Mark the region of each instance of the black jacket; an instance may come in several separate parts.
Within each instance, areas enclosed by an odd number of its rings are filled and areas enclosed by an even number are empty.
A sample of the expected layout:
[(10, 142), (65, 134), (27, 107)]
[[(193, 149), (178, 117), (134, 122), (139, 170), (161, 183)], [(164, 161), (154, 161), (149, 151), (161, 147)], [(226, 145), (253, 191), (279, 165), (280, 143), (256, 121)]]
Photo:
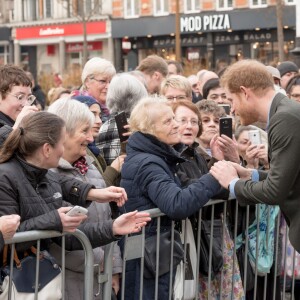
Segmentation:
[(14, 121), (8, 116), (2, 112), (0, 110), (0, 146), (2, 145), (8, 136), (12, 131), (13, 130), (12, 128), (14, 124)]
[[(18, 231), (39, 230), (50, 230), (63, 231), (62, 224), (57, 209), (63, 206), (67, 206), (70, 204), (84, 206), (89, 205), (90, 202), (86, 200), (88, 192), (93, 186), (70, 177), (60, 175), (47, 170), (38, 168), (29, 164), (17, 156), (6, 162), (0, 165), (0, 216), (14, 214), (19, 214), (21, 218), (20, 226)], [(82, 223), (79, 227), (88, 237), (93, 247), (97, 247), (115, 240), (112, 231), (111, 221), (107, 221), (107, 226), (103, 226), (103, 223)], [(66, 248), (69, 250), (81, 249), (81, 243), (75, 238), (70, 235), (66, 239)]]
[(178, 168), (178, 164), (185, 161), (178, 152), (171, 147), (159, 141), (153, 136), (136, 132), (129, 138), (127, 146), (127, 156), (124, 164), (122, 168), (122, 175), (121, 186), (125, 188), (128, 196), (128, 200), (125, 205), (127, 211), (136, 210), (144, 210), (157, 207), (171, 219), (183, 219), (197, 211), (207, 203), (211, 197), (218, 193), (220, 189), (219, 183), (209, 174), (204, 175), (186, 188), (182, 188), (176, 173)]
[(181, 182), (182, 186), (187, 186), (192, 183), (196, 181), (203, 175), (208, 173), (209, 169), (206, 161), (204, 157), (197, 153), (196, 149), (199, 145), (195, 142), (191, 147), (185, 146), (184, 148), (182, 152), (181, 150), (181, 156), (185, 158), (187, 160), (186, 161), (179, 164), (179, 168), (178, 169), (177, 174)]

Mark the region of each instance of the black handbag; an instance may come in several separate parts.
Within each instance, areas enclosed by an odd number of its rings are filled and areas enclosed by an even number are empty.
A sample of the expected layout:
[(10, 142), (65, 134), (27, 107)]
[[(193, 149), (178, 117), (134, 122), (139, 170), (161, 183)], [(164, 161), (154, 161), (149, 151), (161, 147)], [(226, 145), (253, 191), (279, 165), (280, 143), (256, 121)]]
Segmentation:
[[(36, 270), (36, 262), (37, 258), (36, 254), (36, 250), (33, 246), (30, 253), (20, 260), (19, 260), (16, 250), (14, 253), (14, 262), (12, 278), (13, 288), (12, 295), (14, 295), (15, 299), (31, 299), (31, 294), (34, 299)], [(39, 262), (39, 276), (38, 285), (39, 297), (46, 299), (60, 299), (61, 295), (61, 269), (52, 256), (46, 251), (40, 251)], [(6, 265), (7, 259), (7, 246), (5, 246), (3, 254), (3, 266), (1, 269), (2, 294), (0, 294), (0, 299), (4, 299), (8, 293), (8, 281), (10, 274), (10, 266)], [(39, 294), (42, 290), (43, 294)]]
[(207, 276), (209, 272), (209, 254), (210, 242), (212, 238), (212, 255), (211, 274), (213, 278), (220, 270), (223, 266), (223, 252), (222, 245), (223, 236), (222, 232), (223, 232), (222, 228), (223, 224), (221, 219), (215, 219), (213, 223), (213, 237), (211, 237), (211, 220), (201, 220), (201, 230), (200, 253), (200, 259), (199, 270), (201, 274)]
[[(156, 253), (157, 239), (157, 235), (152, 235), (152, 236), (145, 238), (144, 265), (144, 278), (155, 278), (156, 272)], [(159, 276), (163, 275), (170, 272), (171, 254), (171, 230), (165, 232), (161, 232), (160, 237), (159, 260), (159, 268), (158, 272)], [(179, 232), (174, 229), (174, 237), (173, 260), (173, 268), (175, 269), (182, 259), (184, 255), (184, 251)]]

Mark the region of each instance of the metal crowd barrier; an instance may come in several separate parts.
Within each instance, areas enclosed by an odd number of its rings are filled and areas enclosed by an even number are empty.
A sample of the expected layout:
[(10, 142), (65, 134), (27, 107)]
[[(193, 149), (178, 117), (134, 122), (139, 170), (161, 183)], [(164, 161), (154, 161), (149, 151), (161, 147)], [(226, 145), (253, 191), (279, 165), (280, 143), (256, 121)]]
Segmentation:
[[(199, 267), (201, 263), (200, 247), (201, 243), (201, 222), (198, 223), (198, 235), (195, 239), (197, 257), (197, 261), (195, 271), (195, 292), (194, 297), (189, 299), (248, 299), (278, 300), (281, 299), (299, 299), (294, 296), (296, 284), (295, 273), (300, 275), (300, 267), (295, 265), (295, 253), (293, 254), (292, 269), (292, 276), (287, 277), (285, 265), (287, 260), (282, 260), (284, 265), (282, 265), (281, 258), (286, 258), (288, 229), (284, 227), (285, 233), (285, 239), (282, 238), (282, 217), (280, 211), (276, 217), (274, 234), (273, 264), (270, 273), (262, 274), (258, 272), (257, 261), (259, 249), (256, 244), (256, 262), (251, 266), (248, 261), (248, 236), (246, 233), (244, 243), (245, 253), (243, 261), (244, 265), (244, 270), (239, 272), (239, 263), (236, 255), (237, 249), (238, 224), (239, 216), (243, 215), (242, 220), (244, 223), (244, 232), (248, 232), (249, 228), (253, 220), (249, 221), (255, 217), (260, 209), (255, 206), (249, 206), (241, 207), (236, 200), (210, 200), (205, 207), (210, 207), (211, 235), (212, 236), (215, 219), (214, 217), (217, 204), (219, 213), (221, 204), (221, 215), (223, 216), (222, 229), (222, 249), (224, 254), (225, 225), (226, 225), (232, 241), (232, 250), (234, 254), (230, 263), (232, 264), (231, 290), (231, 294), (225, 296), (222, 294), (224, 287), (222, 283), (226, 274), (223, 267), (220, 272), (218, 290), (219, 294), (219, 298), (212, 294), (211, 290), (217, 288), (213, 285), (212, 268), (212, 251), (214, 239), (210, 239), (209, 252), (209, 271), (207, 276), (199, 275)], [(126, 262), (135, 259), (140, 259), (141, 272), (140, 274), (139, 299), (143, 300), (143, 285), (145, 234), (145, 227), (139, 235), (125, 236), (125, 242), (123, 254), (123, 269), (120, 293), (120, 299), (124, 299), (126, 292)], [(103, 291), (104, 299), (111, 299), (112, 253), (112, 245), (107, 245), (104, 269)], [(236, 298), (233, 292), (236, 287), (235, 271), (243, 277), (241, 288), (243, 291), (241, 298)], [(160, 226), (160, 219), (165, 215), (158, 209), (147, 210), (150, 214), (152, 218), (157, 218), (158, 233)], [(199, 276), (203, 279), (205, 277), (208, 294), (205, 298), (200, 293)], [(247, 280), (250, 271), (253, 275), (254, 285), (250, 291), (247, 291), (250, 284)], [(157, 291), (158, 287), (158, 272), (156, 272), (155, 285), (154, 300), (159, 298)], [(256, 228), (256, 237), (258, 240), (262, 224), (258, 217)], [(173, 287), (174, 282), (170, 280), (169, 291), (169, 300), (173, 299)], [(203, 210), (199, 210), (198, 219), (201, 221)], [(183, 263), (187, 264), (187, 254), (185, 251)], [(188, 248), (184, 239), (184, 251)], [(176, 222), (172, 221), (172, 229), (173, 231)], [(185, 285), (183, 285), (183, 293), (185, 296)], [(266, 242), (270, 238), (268, 234), (266, 238)], [(156, 263), (160, 259), (156, 256)], [(171, 257), (171, 270), (173, 261)], [(272, 249), (267, 249), (267, 251), (272, 251)], [(186, 299), (184, 295), (182, 299)], [(185, 280), (184, 274), (183, 281)]]
[[(53, 231), (40, 231), (36, 230), (34, 231), (20, 232), (15, 234), (13, 238), (4, 242), (7, 244), (12, 244), (10, 261), (13, 262), (13, 254), (15, 246), (15, 244), (20, 243), (32, 241), (37, 241), (37, 255), (39, 254), (40, 248), (40, 241), (43, 239), (53, 238), (58, 237), (62, 237), (62, 264), (61, 268), (62, 272), (62, 299), (64, 299), (64, 289), (65, 267), (65, 233), (63, 234), (59, 232)], [(93, 251), (90, 243), (88, 239), (84, 233), (77, 229), (74, 233), (66, 233), (71, 234), (77, 238), (81, 243), (85, 252), (84, 284), (84, 291), (83, 300), (91, 300), (94, 298), (93, 291), (93, 276), (94, 260)], [(11, 299), (12, 276), (10, 276), (9, 285), (9, 292), (8, 299)], [(37, 283), (35, 289), (35, 299), (39, 299), (38, 294)], [(13, 263), (10, 263), (10, 275), (13, 271)], [(39, 270), (36, 271), (36, 277), (38, 277)], [(37, 259), (37, 269), (39, 264)]]

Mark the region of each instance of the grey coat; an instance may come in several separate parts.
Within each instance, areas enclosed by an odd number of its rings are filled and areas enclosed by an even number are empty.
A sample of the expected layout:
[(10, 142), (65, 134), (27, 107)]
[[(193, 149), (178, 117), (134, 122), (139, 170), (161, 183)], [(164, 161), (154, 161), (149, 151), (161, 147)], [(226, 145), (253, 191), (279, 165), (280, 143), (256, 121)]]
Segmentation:
[[(65, 298), (66, 300), (70, 299), (74, 300), (78, 299), (82, 299), (83, 289), (83, 276), (85, 256), (84, 255), (84, 251), (78, 250), (80, 251), (66, 251), (66, 265)], [(87, 174), (83, 175), (74, 167), (68, 162), (62, 158), (60, 159), (58, 168), (51, 170), (62, 175), (70, 176), (85, 182), (93, 184), (96, 188), (102, 188), (107, 187), (102, 176), (94, 165), (94, 161), (92, 157), (88, 156), (86, 158), (89, 168)], [(92, 202), (88, 209), (88, 217), (87, 221), (93, 223), (111, 219), (111, 211), (108, 203), (100, 203)], [(119, 247), (115, 242), (114, 249), (113, 274), (122, 273), (122, 261)], [(104, 256), (104, 251), (102, 247), (93, 248), (94, 256), (94, 264), (97, 265), (103, 266)], [(61, 249), (58, 245), (53, 244), (50, 250), (51, 254), (55, 256), (60, 262), (61, 258)], [(98, 266), (95, 266), (94, 271), (94, 295), (98, 292), (97, 276), (98, 274)], [(93, 298), (96, 299), (100, 299), (100, 296)]]

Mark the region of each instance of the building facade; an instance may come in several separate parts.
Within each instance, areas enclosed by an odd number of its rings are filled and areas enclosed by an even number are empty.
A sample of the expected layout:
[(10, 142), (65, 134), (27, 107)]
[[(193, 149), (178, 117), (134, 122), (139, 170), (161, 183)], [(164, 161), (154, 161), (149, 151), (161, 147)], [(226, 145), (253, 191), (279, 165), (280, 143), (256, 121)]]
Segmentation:
[[(255, 58), (266, 64), (274, 64), (278, 62), (277, 22), (276, 7), (276, 0), (219, 0), (215, 1), (209, 0), (184, 0), (179, 2), (179, 16), (181, 55), (181, 59), (187, 73), (193, 73), (202, 68), (209, 68), (217, 71), (234, 61), (244, 58)], [(130, 70), (135, 68), (139, 61), (149, 54), (157, 54), (167, 59), (175, 59), (176, 0), (114, 0), (112, 16), (112, 35), (115, 45), (115, 63), (118, 69)], [(285, 59), (293, 59), (293, 55), (289, 52), (294, 48), (295, 38), (296, 16), (295, 8), (296, 0), (286, 0), (282, 6), (282, 19), (284, 34), (284, 47)]]
[[(13, 62), (29, 70), (36, 76), (42, 73), (64, 73), (71, 67), (76, 65), (81, 66), (83, 61), (83, 49), (85, 42), (87, 45), (88, 53), (88, 57), (100, 56), (113, 61), (113, 46), (111, 36), (111, 28), (109, 15), (111, 14), (111, 1), (89, 0), (72, 0), (68, 1), (60, 0), (15, 0), (5, 2), (11, 2), (11, 8), (8, 13), (8, 19), (4, 28), (9, 29), (10, 35), (8, 46), (2, 53), (10, 53)], [(10, 44), (13, 50), (8, 49)], [(3, 63), (9, 62), (7, 58)], [(1, 50), (1, 40), (0, 42), (0, 52)]]

